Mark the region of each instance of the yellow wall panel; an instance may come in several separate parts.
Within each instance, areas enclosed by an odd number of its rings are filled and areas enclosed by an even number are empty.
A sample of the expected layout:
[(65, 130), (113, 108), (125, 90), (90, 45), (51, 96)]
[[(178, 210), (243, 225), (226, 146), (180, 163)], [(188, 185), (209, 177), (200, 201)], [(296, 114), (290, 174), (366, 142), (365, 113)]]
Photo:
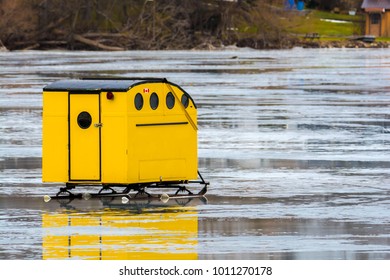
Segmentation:
[(43, 94), (43, 104), (44, 108), (43, 113), (43, 122), (42, 167), (42, 178), (43, 182), (66, 182), (68, 179), (68, 92), (52, 92)]

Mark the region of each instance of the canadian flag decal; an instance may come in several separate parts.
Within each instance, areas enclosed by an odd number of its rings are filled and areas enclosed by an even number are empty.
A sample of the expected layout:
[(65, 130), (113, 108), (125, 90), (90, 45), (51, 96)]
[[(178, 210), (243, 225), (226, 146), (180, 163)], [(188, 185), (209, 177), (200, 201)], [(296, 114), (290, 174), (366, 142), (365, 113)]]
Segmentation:
[(144, 88), (143, 91), (145, 93), (149, 93), (149, 88)]

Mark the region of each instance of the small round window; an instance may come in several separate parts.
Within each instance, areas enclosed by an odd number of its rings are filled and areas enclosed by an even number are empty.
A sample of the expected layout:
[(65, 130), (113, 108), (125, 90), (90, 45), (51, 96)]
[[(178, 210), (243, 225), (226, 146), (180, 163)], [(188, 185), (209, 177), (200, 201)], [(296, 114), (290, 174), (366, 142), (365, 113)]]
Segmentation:
[(144, 102), (143, 97), (140, 93), (137, 93), (134, 100), (135, 107), (137, 110), (141, 110), (143, 107)]
[(88, 112), (84, 111), (80, 113), (77, 118), (77, 122), (80, 128), (85, 129), (89, 128), (92, 122), (92, 118), (90, 114)]
[(175, 99), (173, 94), (171, 93), (173, 92), (169, 92), (166, 97), (166, 104), (168, 109), (172, 109), (174, 107), (175, 103)]
[(153, 110), (157, 109), (157, 108), (159, 104), (159, 100), (158, 95), (154, 92), (153, 92), (150, 97), (150, 106)]
[(189, 104), (189, 98), (187, 94), (183, 94), (181, 98), (181, 102), (185, 108), (187, 108)]

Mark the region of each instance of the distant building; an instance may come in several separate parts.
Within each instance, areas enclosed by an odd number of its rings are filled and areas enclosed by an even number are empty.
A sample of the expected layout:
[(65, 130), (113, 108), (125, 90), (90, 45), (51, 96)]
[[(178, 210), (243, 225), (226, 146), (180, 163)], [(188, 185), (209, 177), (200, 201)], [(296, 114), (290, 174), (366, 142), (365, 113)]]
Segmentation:
[(361, 7), (365, 11), (366, 15), (365, 34), (368, 35), (373, 35), (379, 37), (390, 37), (390, 0), (364, 0)]

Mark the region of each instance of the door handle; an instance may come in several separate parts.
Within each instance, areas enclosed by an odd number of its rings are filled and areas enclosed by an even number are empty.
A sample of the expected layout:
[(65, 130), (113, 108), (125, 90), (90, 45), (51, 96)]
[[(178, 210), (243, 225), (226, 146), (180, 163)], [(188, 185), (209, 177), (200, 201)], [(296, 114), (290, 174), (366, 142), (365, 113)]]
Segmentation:
[(103, 124), (101, 123), (96, 123), (95, 122), (94, 127), (98, 128), (103, 126)]

